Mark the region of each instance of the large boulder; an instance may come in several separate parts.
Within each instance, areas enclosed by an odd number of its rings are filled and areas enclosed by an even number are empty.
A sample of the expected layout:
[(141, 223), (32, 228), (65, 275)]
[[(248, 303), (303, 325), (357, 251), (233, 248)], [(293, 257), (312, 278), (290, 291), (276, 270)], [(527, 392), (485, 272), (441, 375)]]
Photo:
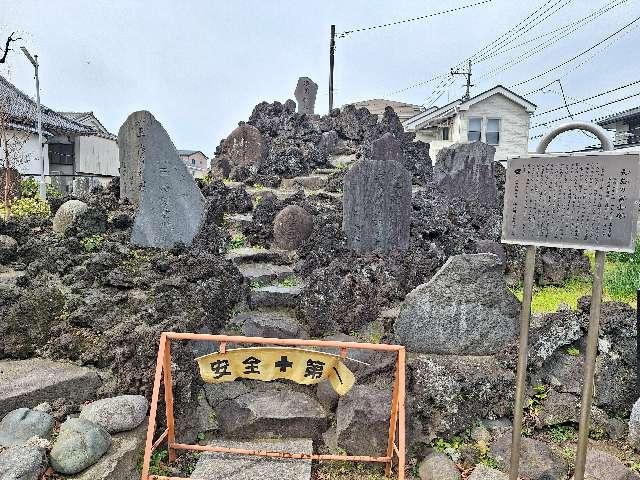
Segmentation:
[(26, 408), (19, 408), (7, 414), (0, 422), (0, 447), (14, 446), (23, 444), (28, 441), (31, 437), (36, 436), (44, 439), (49, 440), (51, 436), (54, 424), (54, 418), (47, 413)]
[(467, 201), (490, 207), (498, 206), (498, 193), (495, 178), (495, 164), (494, 160), (495, 148), (481, 142), (457, 144), (444, 148), (438, 152), (436, 163), (433, 169), (433, 179), (438, 188), (449, 196), (460, 197)]
[(478, 464), (474, 469), (472, 473), (468, 478), (468, 480), (508, 480), (508, 475), (495, 469), (489, 467), (482, 464)]
[(63, 203), (57, 211), (53, 219), (53, 231), (60, 234), (64, 234), (74, 221), (87, 211), (89, 207), (86, 203), (79, 200), (68, 200), (67, 202)]
[(59, 398), (64, 398), (71, 402), (80, 404), (95, 394), (96, 389), (101, 385), (101, 381), (96, 372), (91, 369), (70, 364), (35, 358), (21, 361), (0, 361), (0, 415), (4, 415), (9, 412), (25, 405), (33, 407), (43, 402), (52, 402)]
[(138, 395), (123, 395), (95, 401), (83, 407), (80, 414), (80, 418), (94, 423), (99, 425), (110, 433), (114, 433), (131, 430), (137, 427), (145, 420), (148, 407), (148, 402), (144, 396)]
[(47, 457), (45, 448), (41, 446), (31, 443), (26, 445), (14, 446), (4, 451), (0, 452), (0, 479), (5, 480), (39, 480), (47, 468)]
[(148, 111), (139, 111), (131, 114), (119, 130), (118, 141), (120, 152), (121, 198), (126, 199), (137, 208), (131, 238), (132, 243), (139, 246), (168, 248), (179, 242), (190, 245), (202, 222), (204, 207), (204, 199), (167, 133), (159, 122)]
[(432, 452), (420, 463), (418, 473), (420, 480), (461, 480), (461, 476), (459, 471), (453, 461), (447, 456), (441, 453)]
[(610, 454), (594, 448), (588, 448), (585, 469), (585, 480), (640, 480), (640, 476), (628, 468), (621, 460)]
[(303, 208), (297, 205), (289, 205), (280, 211), (274, 219), (273, 226), (273, 232), (276, 245), (280, 248), (287, 250), (294, 250), (303, 244), (311, 235), (313, 228), (313, 217)]
[(212, 168), (217, 175), (224, 178), (229, 177), (232, 171), (237, 168), (246, 168), (255, 167), (265, 157), (266, 151), (266, 143), (260, 131), (255, 126), (241, 122), (221, 144), (217, 149)]
[(61, 426), (58, 436), (50, 453), (50, 462), (52, 467), (56, 472), (68, 475), (79, 473), (97, 462), (107, 451), (111, 445), (112, 440), (108, 432), (98, 425), (83, 419), (69, 418)]
[(519, 308), (519, 304), (515, 297), (505, 286), (500, 259), (494, 254), (475, 254), (471, 255), (457, 255), (450, 258), (429, 282), (418, 287), (407, 295), (394, 328), (399, 341), (411, 351), (424, 353), (470, 355), (488, 355), (498, 352), (516, 339)]
[(388, 389), (382, 390), (372, 385), (355, 385), (348, 393), (340, 398), (336, 413), (337, 444), (349, 454), (356, 455), (369, 455), (373, 456), (382, 455), (386, 452), (388, 444), (389, 421), (391, 409), (391, 394)]

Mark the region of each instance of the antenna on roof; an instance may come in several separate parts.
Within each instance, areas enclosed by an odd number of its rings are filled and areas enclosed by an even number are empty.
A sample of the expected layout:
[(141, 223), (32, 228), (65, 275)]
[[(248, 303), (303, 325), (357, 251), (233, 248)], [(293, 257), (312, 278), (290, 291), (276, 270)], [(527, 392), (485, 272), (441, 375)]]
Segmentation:
[(470, 100), (470, 88), (475, 85), (471, 85), (472, 69), (472, 62), (469, 58), (468, 65), (468, 71), (463, 71), (455, 70), (452, 68), (450, 73), (452, 76), (457, 75), (461, 75), (466, 76), (467, 81), (466, 86), (466, 92), (462, 99), (464, 101)]

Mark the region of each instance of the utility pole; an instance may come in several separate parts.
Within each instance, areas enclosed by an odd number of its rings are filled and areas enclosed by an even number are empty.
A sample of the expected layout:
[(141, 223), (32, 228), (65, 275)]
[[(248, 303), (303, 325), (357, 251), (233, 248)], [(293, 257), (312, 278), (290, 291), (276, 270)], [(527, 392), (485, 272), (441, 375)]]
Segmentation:
[(334, 60), (335, 48), (335, 25), (331, 25), (330, 44), (330, 64), (329, 87), (329, 115), (333, 108), (333, 93), (334, 89), (333, 84)]
[(472, 68), (472, 62), (469, 58), (468, 65), (468, 70), (467, 72), (451, 69), (451, 76), (457, 75), (461, 75), (465, 76), (467, 80), (466, 87), (466, 92), (462, 99), (463, 101), (470, 100), (470, 88), (475, 86), (471, 84)]
[(32, 56), (24, 46), (20, 48), (33, 66), (34, 66), (35, 72), (37, 103), (37, 119), (39, 142), (39, 153), (41, 166), (41, 170), (39, 190), (40, 198), (46, 201), (45, 164), (42, 129), (42, 114), (40, 102), (39, 79), (39, 74), (38, 70), (39, 66), (38, 61), (38, 55)]

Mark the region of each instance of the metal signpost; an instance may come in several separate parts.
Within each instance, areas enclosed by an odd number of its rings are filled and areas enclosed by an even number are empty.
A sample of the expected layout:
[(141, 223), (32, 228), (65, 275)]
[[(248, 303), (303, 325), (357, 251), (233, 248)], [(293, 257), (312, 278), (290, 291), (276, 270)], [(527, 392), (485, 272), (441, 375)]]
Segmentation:
[(599, 332), (600, 310), (605, 257), (607, 251), (633, 252), (637, 225), (640, 190), (640, 154), (597, 154), (554, 156), (544, 155), (547, 147), (556, 136), (565, 131), (578, 129), (595, 133), (601, 141), (603, 150), (612, 150), (613, 146), (601, 127), (587, 123), (573, 122), (557, 128), (544, 137), (537, 150), (538, 156), (508, 160), (507, 165), (503, 219), (502, 243), (527, 245), (524, 275), (524, 290), (520, 321), (520, 332), (510, 471), (510, 480), (518, 479), (524, 404), (526, 388), (529, 325), (537, 246), (564, 248), (592, 249), (596, 251), (586, 355), (584, 364), (582, 400), (574, 480), (584, 479)]
[[(287, 339), (164, 332), (160, 339), (143, 462), (141, 480), (190, 480), (183, 477), (171, 477), (149, 474), (152, 453), (163, 443), (167, 441), (169, 462), (176, 461), (176, 450), (224, 453), (274, 458), (366, 462), (378, 462), (386, 465), (385, 474), (390, 477), (394, 458), (397, 457), (398, 480), (405, 480), (405, 386), (406, 352), (403, 346), (395, 345), (330, 341)], [(279, 378), (286, 378), (305, 385), (327, 380), (338, 394), (345, 394), (356, 380), (343, 363), (349, 349), (382, 351), (396, 354), (397, 356), (391, 407), (387, 450), (383, 456), (315, 455), (292, 452), (252, 450), (214, 446), (177, 443), (175, 437), (171, 363), (171, 341), (190, 340), (215, 342), (219, 344), (217, 352), (197, 358), (201, 375), (207, 383), (220, 383), (239, 378), (253, 378), (257, 380), (268, 381)], [(167, 429), (154, 442), (160, 387), (163, 382)], [(339, 356), (299, 347), (318, 347), (339, 349)], [(226, 349), (227, 344), (255, 344), (269, 347)]]

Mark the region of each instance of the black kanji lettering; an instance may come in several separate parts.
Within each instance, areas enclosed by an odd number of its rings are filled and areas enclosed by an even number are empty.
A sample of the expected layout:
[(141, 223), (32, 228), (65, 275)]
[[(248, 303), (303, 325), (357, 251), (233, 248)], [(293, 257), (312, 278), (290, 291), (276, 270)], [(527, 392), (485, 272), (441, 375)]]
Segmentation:
[(211, 367), (214, 374), (214, 379), (219, 379), (224, 376), (231, 375), (231, 372), (229, 372), (229, 361), (224, 359), (210, 363)]
[(313, 379), (317, 379), (322, 377), (325, 363), (320, 361), (316, 361), (309, 359), (306, 364), (306, 368), (305, 372), (304, 377), (310, 377)]
[(245, 369), (244, 374), (260, 374), (259, 368), (258, 366), (261, 362), (261, 360), (255, 357), (251, 356), (246, 359), (242, 362), (245, 366)]

